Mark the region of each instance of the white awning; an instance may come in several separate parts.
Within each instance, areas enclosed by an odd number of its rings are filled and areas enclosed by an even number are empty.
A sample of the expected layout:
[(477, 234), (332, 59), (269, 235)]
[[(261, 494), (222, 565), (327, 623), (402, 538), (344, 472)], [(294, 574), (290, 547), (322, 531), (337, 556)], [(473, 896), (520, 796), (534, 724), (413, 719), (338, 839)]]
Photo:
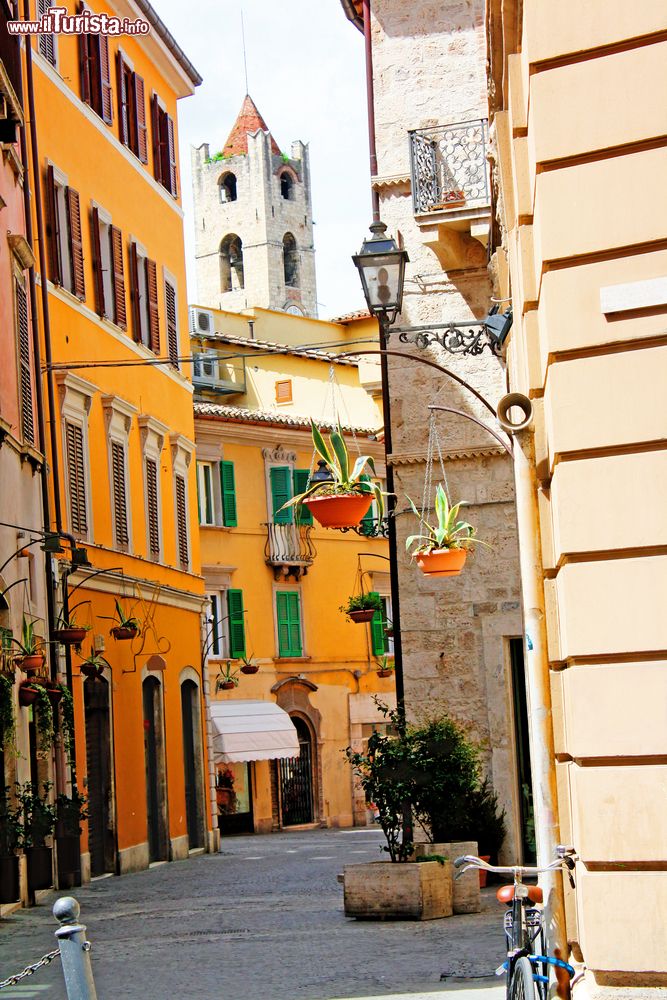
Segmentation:
[(299, 744), (296, 729), (288, 714), (276, 704), (272, 702), (244, 700), (213, 701), (210, 706), (213, 729), (212, 743), (215, 763), (274, 759), (295, 757), (299, 755)]

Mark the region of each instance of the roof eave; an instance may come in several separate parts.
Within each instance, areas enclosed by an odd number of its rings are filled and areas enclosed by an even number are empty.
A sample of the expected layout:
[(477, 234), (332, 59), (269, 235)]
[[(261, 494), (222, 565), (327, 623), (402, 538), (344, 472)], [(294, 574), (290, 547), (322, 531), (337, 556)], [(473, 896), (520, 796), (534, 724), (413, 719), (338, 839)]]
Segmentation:
[(192, 64), (156, 12), (148, 0), (133, 0), (136, 5), (149, 22), (162, 42), (171, 54), (190, 81), (193, 87), (197, 87), (203, 82), (203, 78)]
[(341, 0), (342, 7), (346, 16), (354, 25), (357, 29), (363, 33), (364, 29), (363, 18), (359, 13), (353, 0)]

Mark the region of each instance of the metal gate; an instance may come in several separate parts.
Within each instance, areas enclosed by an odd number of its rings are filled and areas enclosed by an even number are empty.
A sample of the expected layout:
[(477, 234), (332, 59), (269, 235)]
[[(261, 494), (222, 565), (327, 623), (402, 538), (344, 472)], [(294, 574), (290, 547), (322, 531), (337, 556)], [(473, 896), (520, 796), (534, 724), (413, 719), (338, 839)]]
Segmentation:
[(312, 749), (310, 733), (306, 725), (299, 719), (293, 719), (299, 739), (300, 753), (299, 757), (279, 760), (279, 772), (281, 803), (281, 817), (283, 826), (291, 826), (312, 823), (314, 818), (313, 813), (312, 764)]

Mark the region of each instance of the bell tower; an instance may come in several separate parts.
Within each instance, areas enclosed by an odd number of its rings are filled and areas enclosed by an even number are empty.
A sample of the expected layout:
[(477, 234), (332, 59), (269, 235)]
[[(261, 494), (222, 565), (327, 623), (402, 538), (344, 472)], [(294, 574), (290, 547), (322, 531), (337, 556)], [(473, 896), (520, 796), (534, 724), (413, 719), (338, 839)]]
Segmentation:
[(236, 312), (248, 307), (260, 307), (317, 317), (317, 304), (308, 146), (298, 140), (292, 143), (289, 156), (282, 152), (250, 96), (246, 95), (235, 123), (223, 147), (211, 153), (208, 142), (192, 150), (197, 298), (199, 304)]

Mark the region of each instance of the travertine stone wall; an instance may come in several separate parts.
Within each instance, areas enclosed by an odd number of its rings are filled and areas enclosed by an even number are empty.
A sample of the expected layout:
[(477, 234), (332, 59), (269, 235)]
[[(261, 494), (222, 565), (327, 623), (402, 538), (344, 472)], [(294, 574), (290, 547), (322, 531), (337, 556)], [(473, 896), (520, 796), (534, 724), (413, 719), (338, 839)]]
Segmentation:
[[(270, 133), (259, 131), (248, 137), (248, 152), (219, 161), (211, 160), (211, 147), (207, 144), (191, 149), (194, 200), (197, 300), (200, 304), (231, 311), (254, 307), (284, 310), (291, 306), (308, 316), (317, 317), (317, 304), (309, 161), (308, 147), (298, 140), (292, 144), (289, 159), (272, 153)], [(220, 244), (228, 234), (236, 234), (243, 243), (244, 287), (240, 288), (234, 279), (232, 291), (221, 291)], [(287, 232), (294, 236), (299, 253), (299, 279), (297, 287), (286, 287), (283, 262), (283, 238)], [(235, 201), (220, 202), (220, 177), (232, 172), (237, 180), (237, 197)], [(288, 166), (294, 179), (290, 200), (281, 196), (279, 175)]]
[[(424, 480), (430, 403), (453, 407), (496, 425), (492, 414), (467, 391), (435, 370), (406, 361), (390, 359), (391, 427), (398, 507), (399, 574), (406, 705), (411, 718), (448, 713), (469, 724), (471, 733), (483, 742), (488, 772), (507, 814), (508, 832), (502, 857), (515, 860), (520, 850), (519, 808), (507, 639), (522, 635), (512, 465), (507, 455), (484, 430), (460, 417), (440, 413), (437, 420), (450, 496), (470, 501), (469, 517), (491, 549), (480, 547), (458, 579), (427, 579), (405, 554), (405, 537), (416, 530), (416, 519), (406, 511), (405, 494), (420, 504)], [(394, 237), (400, 233), (409, 255), (403, 311), (395, 326), (402, 327), (482, 318), (488, 310), (492, 293), (485, 246), (468, 233), (461, 234), (467, 250), (458, 270), (445, 273), (437, 256), (439, 233), (420, 228), (412, 209), (408, 129), (486, 117), (484, 58), (483, 2), (405, 3), (400, 0), (375, 0), (373, 7), (373, 55), (381, 217)], [(476, 358), (453, 357), (437, 347), (422, 352), (413, 345), (403, 346), (394, 332), (388, 346), (432, 359), (456, 372), (494, 404), (507, 391), (504, 363), (487, 352)], [(433, 469), (434, 484), (442, 478), (438, 466)]]

